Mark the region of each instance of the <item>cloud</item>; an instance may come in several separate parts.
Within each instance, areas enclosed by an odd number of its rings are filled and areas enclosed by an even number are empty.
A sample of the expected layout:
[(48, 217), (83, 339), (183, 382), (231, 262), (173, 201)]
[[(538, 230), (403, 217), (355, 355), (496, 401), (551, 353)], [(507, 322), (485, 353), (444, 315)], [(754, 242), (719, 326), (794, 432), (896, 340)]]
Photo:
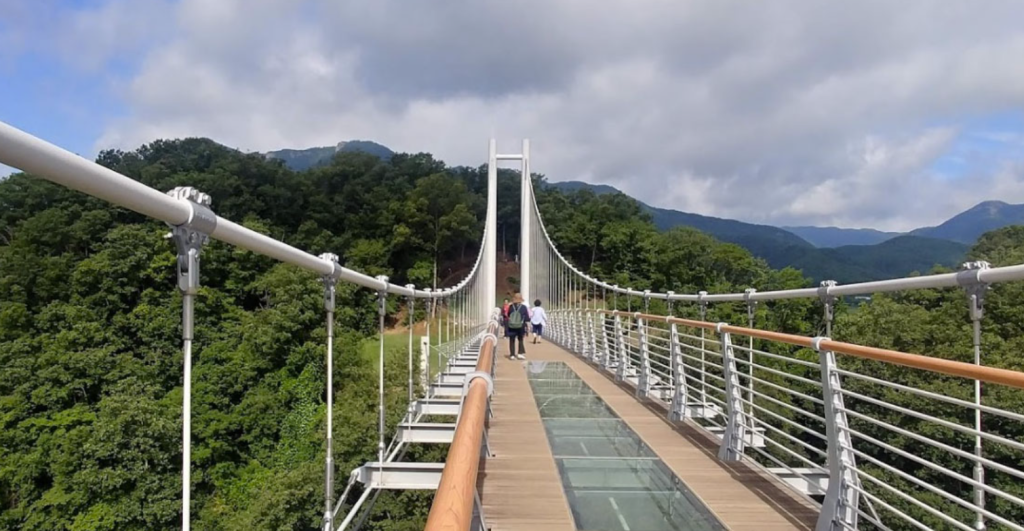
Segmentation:
[[(775, 224), (838, 224), (900, 229), (935, 223), (1000, 191), (1004, 200), (1024, 202), (1018, 153), (977, 172), (968, 167), (957, 180), (937, 174), (933, 164), (956, 147), (970, 118), (1006, 113), (1024, 106), (1024, 6), (1012, 0), (985, 3), (908, 1), (896, 8), (889, 2), (824, 3), (642, 0), (595, 5), (582, 0), (403, 2), (395, 0), (222, 0), (181, 0), (164, 19), (172, 28), (146, 52), (137, 70), (120, 89), (129, 112), (109, 125), (96, 147), (132, 147), (159, 137), (202, 135), (247, 150), (325, 145), (352, 138), (373, 139), (400, 150), (431, 151), (451, 163), (480, 164), (488, 137), (496, 135), (503, 150), (513, 150), (524, 135), (533, 139), (533, 168), (555, 180), (579, 179), (616, 186), (656, 206)], [(137, 12), (160, 12), (153, 3), (131, 2)]]

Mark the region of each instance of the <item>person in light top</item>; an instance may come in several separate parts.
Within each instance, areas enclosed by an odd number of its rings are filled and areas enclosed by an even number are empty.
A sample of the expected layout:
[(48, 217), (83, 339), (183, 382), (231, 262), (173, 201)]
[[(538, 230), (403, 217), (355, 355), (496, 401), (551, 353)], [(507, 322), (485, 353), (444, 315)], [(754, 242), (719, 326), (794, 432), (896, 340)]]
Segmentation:
[(534, 307), (531, 313), (531, 321), (533, 332), (533, 343), (536, 344), (541, 336), (547, 319), (546, 312), (541, 305), (541, 300), (537, 298), (534, 302)]

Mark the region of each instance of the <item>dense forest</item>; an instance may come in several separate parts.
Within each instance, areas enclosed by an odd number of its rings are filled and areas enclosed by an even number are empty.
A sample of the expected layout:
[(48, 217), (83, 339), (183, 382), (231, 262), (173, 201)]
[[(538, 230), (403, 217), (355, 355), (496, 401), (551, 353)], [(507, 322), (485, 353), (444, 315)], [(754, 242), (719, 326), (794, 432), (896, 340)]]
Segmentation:
[[(0, 182), (0, 530), (132, 530), (176, 528), (180, 515), (181, 408), (180, 297), (175, 287), (173, 246), (164, 239), (167, 226), (21, 173)], [(196, 530), (314, 530), (321, 518), (325, 416), (322, 289), (314, 275), (213, 241), (204, 250), (193, 372), (193, 512)], [(348, 267), (421, 286), (454, 284), (467, 272), (477, 252), (485, 204), (486, 168), (450, 167), (426, 154), (396, 154), (386, 160), (358, 152), (339, 152), (330, 163), (297, 173), (259, 154), (244, 154), (203, 139), (155, 142), (130, 152), (103, 151), (98, 162), (160, 190), (192, 185), (213, 196), (214, 212), (313, 253), (335, 252)], [(558, 191), (535, 175), (538, 203), (553, 238), (565, 254), (592, 275), (639, 289), (716, 292), (804, 287), (810, 284), (797, 269), (773, 270), (738, 245), (722, 243), (691, 228), (659, 232), (638, 204), (624, 195)], [(962, 290), (929, 290), (878, 297), (856, 308), (840, 307), (834, 331), (838, 339), (969, 361), (970, 323)], [(374, 333), (374, 293), (340, 284), (337, 313), (335, 440), (338, 479), (375, 452), (375, 365), (360, 353), (362, 340)], [(985, 364), (1024, 370), (1019, 353), (1024, 347), (1024, 285), (998, 286), (989, 293), (984, 330)], [(411, 530), (422, 524), (430, 497), (420, 492), (383, 496), (368, 521), (368, 529)], [(759, 307), (759, 327), (802, 334), (821, 333), (821, 308), (817, 302), (797, 300)], [(513, 255), (518, 246), (519, 186), (516, 172), (499, 172), (499, 249)], [(999, 265), (1024, 262), (1024, 228), (1008, 228), (985, 235), (970, 253)], [(394, 351), (386, 371), (391, 423), (404, 410), (404, 352)], [(746, 311), (731, 304), (712, 307), (713, 318), (744, 324)], [(999, 405), (1021, 410), (1020, 395), (996, 391)], [(389, 325), (403, 313), (402, 301), (390, 298)], [(1005, 436), (1024, 438), (1019, 426), (1007, 424)], [(412, 458), (438, 459), (437, 448)]]

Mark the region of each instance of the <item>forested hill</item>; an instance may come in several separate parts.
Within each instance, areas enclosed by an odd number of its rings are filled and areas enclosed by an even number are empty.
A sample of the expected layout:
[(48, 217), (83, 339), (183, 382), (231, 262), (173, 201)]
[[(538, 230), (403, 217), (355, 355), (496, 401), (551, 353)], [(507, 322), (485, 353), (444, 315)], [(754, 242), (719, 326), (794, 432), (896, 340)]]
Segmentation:
[[(180, 300), (175, 281), (175, 258), (163, 224), (21, 173), (0, 182), (0, 531), (174, 529), (180, 524), (181, 405)], [(316, 530), (321, 518), (325, 420), (323, 292), (316, 276), (214, 241), (203, 249), (193, 368), (193, 514), (197, 530)], [(485, 168), (450, 167), (426, 154), (397, 154), (385, 160), (363, 153), (337, 153), (328, 164), (298, 173), (259, 154), (244, 154), (204, 139), (154, 142), (131, 152), (107, 151), (97, 161), (162, 191), (187, 184), (211, 194), (216, 213), (314, 253), (336, 252), (346, 265), (372, 275), (388, 274), (394, 282), (429, 285), (435, 276), (450, 280), (475, 257), (484, 209)], [(559, 248), (583, 269), (624, 286), (681, 292), (785, 289), (810, 285), (795, 269), (775, 271), (740, 247), (685, 227), (659, 232), (637, 203), (624, 196), (556, 191), (536, 177), (537, 196), (544, 219)], [(963, 360), (969, 358), (970, 344), (963, 292), (948, 290), (877, 298), (854, 311), (837, 311), (837, 338)], [(374, 329), (374, 294), (341, 283), (338, 295), (336, 356), (335, 456), (339, 478), (375, 454), (375, 366), (359, 354), (359, 341)], [(1018, 367), (1022, 341), (1019, 285), (995, 287), (986, 301), (985, 363)], [(394, 531), (421, 528), (430, 497), (428, 493), (382, 494), (366, 529)], [(813, 301), (796, 300), (758, 306), (758, 327), (812, 335), (820, 332), (820, 310)], [(518, 246), (518, 175), (499, 172), (499, 239), (512, 253)], [(984, 236), (972, 254), (1000, 265), (1024, 261), (1024, 230), (1006, 230)], [(405, 354), (390, 353), (386, 375), (392, 426), (405, 406)], [(711, 319), (745, 323), (745, 309), (723, 304), (712, 307)], [(397, 315), (402, 301), (389, 297), (389, 316)], [(914, 470), (941, 486), (943, 478)], [(439, 459), (435, 452), (410, 458)]]
[[(737, 244), (776, 268), (795, 267), (814, 280), (835, 280), (842, 283), (848, 283), (895, 278), (928, 271), (935, 266), (953, 267), (961, 263), (968, 246), (963, 243), (915, 234), (888, 238), (872, 245), (847, 245), (834, 248), (818, 248), (794, 233), (781, 228), (658, 208), (639, 203), (643, 211), (649, 214), (656, 227), (662, 231), (677, 227), (692, 227), (723, 241)], [(599, 195), (623, 194), (614, 188), (606, 185), (593, 185), (577, 181), (551, 183), (554, 187), (568, 191), (588, 190)], [(830, 230), (810, 227), (817, 232)], [(851, 232), (846, 229), (834, 229), (841, 232)]]

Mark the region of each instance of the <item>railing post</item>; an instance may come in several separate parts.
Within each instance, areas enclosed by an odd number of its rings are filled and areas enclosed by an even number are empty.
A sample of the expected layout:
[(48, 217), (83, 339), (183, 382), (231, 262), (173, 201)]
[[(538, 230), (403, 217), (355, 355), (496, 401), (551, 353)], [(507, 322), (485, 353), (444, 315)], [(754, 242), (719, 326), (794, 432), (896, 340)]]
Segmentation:
[[(409, 323), (408, 346), (408, 401), (407, 410), (410, 417), (410, 422), (412, 419), (412, 414), (415, 409), (415, 384), (413, 368), (414, 349), (413, 344), (413, 336), (415, 321), (415, 297), (409, 296), (407, 300), (408, 304)], [(405, 286), (412, 291), (416, 288), (412, 283)]]
[(601, 333), (602, 347), (600, 365), (604, 368), (608, 368), (612, 361), (612, 347), (609, 341), (609, 332), (606, 327), (606, 323), (609, 313), (599, 313), (598, 316)]
[(424, 392), (424, 396), (429, 398), (430, 394), (430, 382), (431, 378), (430, 367), (430, 352), (431, 344), (430, 340), (431, 336), (432, 323), (435, 314), (434, 307), (434, 299), (429, 297), (433, 289), (428, 287), (423, 290), (428, 294), (426, 313), (426, 320), (425, 341), (421, 341), (421, 349)]
[(378, 406), (379, 410), (378, 457), (379, 462), (383, 463), (385, 459), (386, 442), (385, 437), (386, 421), (384, 380), (385, 360), (384, 337), (384, 322), (386, 314), (386, 301), (387, 295), (388, 277), (381, 275), (376, 278), (383, 283), (383, 287), (378, 293), (379, 337), (379, 371)]
[[(324, 492), (325, 500), (324, 527), (325, 531), (333, 531), (333, 491), (334, 473), (333, 450), (333, 351), (334, 329), (334, 314), (335, 310), (337, 275), (332, 274), (321, 277), (324, 287), (324, 306), (326, 313), (327, 346), (325, 355), (326, 383), (326, 444), (325, 467), (325, 488)], [(320, 254), (320, 258), (338, 264), (338, 256), (331, 253)]]
[(587, 325), (589, 329), (589, 338), (591, 357), (592, 362), (596, 363), (600, 363), (600, 355), (597, 346), (597, 342), (595, 324), (595, 319), (599, 314), (596, 309), (592, 311), (588, 311), (587, 321)]
[(642, 317), (639, 312), (635, 314), (634, 318), (638, 328), (639, 344), (639, 348), (641, 359), (636, 395), (642, 398), (647, 398), (650, 391), (651, 368), (648, 338), (648, 321)]
[(623, 338), (622, 324), (621, 317), (618, 312), (615, 312), (614, 329), (615, 340), (618, 353), (616, 372), (616, 380), (620, 381), (624, 380), (626, 374), (625, 372), (627, 353), (625, 342)]
[[(749, 415), (745, 420), (753, 434), (755, 413), (754, 402), (754, 339), (752, 335), (748, 337), (747, 367), (748, 371), (747, 392), (747, 400), (749, 403)], [(757, 301), (751, 298), (758, 291), (754, 288), (746, 288), (744, 294), (744, 298), (746, 306), (748, 321), (748, 327), (752, 329), (755, 327), (756, 307)]]
[(175, 244), (177, 252), (177, 277), (178, 287), (182, 294), (183, 388), (182, 463), (182, 530), (186, 531), (190, 530), (191, 444), (191, 385), (192, 345), (194, 337), (194, 301), (200, 285), (200, 254), (202, 248), (217, 225), (217, 218), (210, 208), (211, 197), (191, 187), (177, 187), (166, 194), (187, 203), (191, 209), (189, 221), (181, 225), (173, 226), (169, 237)]
[[(962, 270), (958, 275), (958, 283), (964, 287), (968, 296), (969, 310), (973, 331), (973, 343), (974, 364), (981, 366), (981, 321), (984, 315), (984, 304), (985, 294), (989, 285), (979, 280), (978, 273), (983, 270), (989, 269), (990, 263), (983, 261), (963, 263)], [(975, 435), (974, 453), (976, 458), (973, 469), (973, 480), (981, 485), (985, 485), (985, 472), (980, 460), (983, 456), (983, 438), (979, 435)], [(985, 508), (985, 491), (976, 485), (973, 491), (974, 503), (978, 510), (975, 517), (975, 529), (981, 531), (987, 528), (984, 515), (981, 511)], [(982, 429), (982, 413), (980, 408), (982, 392), (981, 381), (976, 379), (974, 383), (975, 423), (975, 430), (980, 433)]]
[(857, 529), (860, 480), (857, 473), (855, 457), (852, 450), (853, 444), (843, 399), (840, 376), (836, 371), (835, 356), (833, 352), (821, 349), (820, 343), (827, 338), (818, 337), (813, 339), (813, 347), (819, 354), (824, 403), (824, 414), (828, 444), (829, 483), (816, 526), (816, 531), (836, 531), (842, 529)]
[[(705, 411), (708, 405), (707, 396), (706, 371), (707, 371), (706, 360), (706, 328), (700, 327), (700, 396), (702, 409)], [(707, 296), (707, 291), (699, 291), (698, 297), (699, 321), (706, 322), (707, 317), (707, 301), (703, 300)]]
[(682, 357), (682, 350), (680, 345), (677, 324), (673, 323), (670, 326), (670, 355), (673, 384), (673, 395), (671, 405), (670, 420), (677, 421), (681, 421), (688, 417), (687, 411), (687, 386), (684, 361)]
[(727, 423), (717, 458), (724, 461), (739, 461), (743, 456), (746, 440), (746, 423), (743, 418), (742, 388), (740, 382), (731, 340), (731, 334), (722, 330), (728, 323), (717, 323), (716, 330), (721, 342), (727, 411)]

